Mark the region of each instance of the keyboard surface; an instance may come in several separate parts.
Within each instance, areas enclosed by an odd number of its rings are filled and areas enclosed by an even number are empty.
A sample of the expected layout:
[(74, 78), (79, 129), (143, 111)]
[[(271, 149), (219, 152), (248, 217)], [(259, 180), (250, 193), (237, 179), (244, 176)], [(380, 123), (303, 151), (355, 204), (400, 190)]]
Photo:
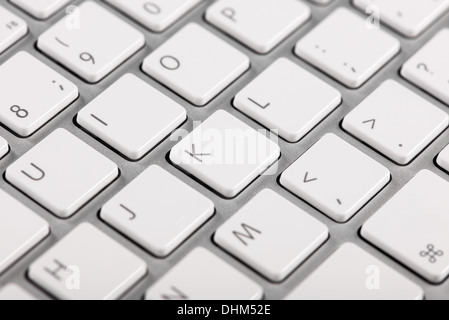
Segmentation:
[[(73, 299), (163, 299), (210, 298), (205, 291), (211, 282), (217, 289), (216, 299), (320, 299), (316, 286), (324, 286), (334, 267), (351, 271), (341, 273), (349, 285), (342, 298), (405, 299), (449, 299), (449, 247), (445, 229), (448, 204), (443, 193), (449, 182), (448, 112), (449, 72), (448, 51), (449, 0), (423, 1), (418, 14), (409, 5), (418, 0), (260, 0), (159, 0), (149, 1), (91, 0), (0, 0), (0, 93), (0, 132), (0, 198), (0, 251), (0, 298)], [(268, 145), (268, 151), (254, 162), (239, 142), (233, 145), (236, 157), (244, 163), (228, 164), (219, 147), (207, 143), (207, 130), (224, 134), (228, 128), (247, 133), (249, 143)], [(265, 6), (261, 12), (271, 12), (273, 1), (290, 14), (275, 11), (271, 22), (251, 17), (256, 5)], [(375, 291), (379, 283), (371, 278), (381, 268), (393, 289)], [(91, 287), (76, 291), (78, 267), (84, 268)], [(344, 291), (343, 281), (337, 283), (321, 298), (339, 298), (338, 290)], [(258, 130), (279, 129), (272, 143)], [(224, 272), (197, 271), (206, 262)], [(378, 25), (375, 8), (387, 13)], [(203, 276), (195, 287), (185, 278)], [(106, 277), (104, 261), (114, 266)], [(410, 110), (397, 104), (405, 101), (414, 105)], [(310, 88), (302, 96), (295, 88)], [(142, 100), (157, 102), (147, 107)], [(146, 223), (154, 233), (147, 235)], [(151, 213), (141, 218), (144, 209)], [(105, 24), (95, 23), (99, 16)], [(22, 214), (10, 217), (15, 210)], [(405, 286), (395, 291), (396, 284)]]

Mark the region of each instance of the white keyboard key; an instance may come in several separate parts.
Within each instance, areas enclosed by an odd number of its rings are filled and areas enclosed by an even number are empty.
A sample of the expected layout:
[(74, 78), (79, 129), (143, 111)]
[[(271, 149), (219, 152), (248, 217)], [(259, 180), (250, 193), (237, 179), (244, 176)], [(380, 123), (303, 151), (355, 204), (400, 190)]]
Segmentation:
[(225, 197), (232, 198), (236, 196), (254, 180), (279, 159), (281, 150), (277, 144), (225, 111), (219, 110), (212, 115), (172, 149), (170, 153), (170, 159), (173, 163), (194, 176), (207, 185)]
[(18, 53), (2, 65), (0, 67), (0, 86), (2, 89), (2, 93), (0, 101), (0, 122), (22, 137), (27, 137), (34, 133), (75, 100), (77, 99), (79, 94), (77, 86), (26, 52), (23, 51)]
[(192, 23), (183, 28), (144, 60), (142, 69), (150, 76), (161, 82), (195, 105), (202, 106), (206, 104), (244, 73), (250, 66), (249, 58), (199, 25)]
[(37, 300), (36, 298), (17, 285), (15, 284), (8, 284), (0, 289), (0, 301), (30, 301)]
[(335, 11), (313, 30), (298, 42), (295, 52), (299, 57), (304, 59), (350, 88), (358, 88), (368, 80), (400, 51), (400, 42), (382, 30), (372, 26), (362, 17), (345, 8), (340, 8)]
[(401, 75), (408, 80), (437, 98), (438, 99), (449, 105), (449, 62), (447, 58), (449, 55), (449, 29), (443, 29), (427, 44), (422, 48), (409, 60), (404, 64), (401, 70)]
[(321, 211), (337, 222), (343, 223), (347, 221), (354, 215), (369, 201), (389, 183), (390, 177), (390, 171), (357, 149), (333, 134), (327, 134), (313, 146), (282, 174), (280, 181), (283, 186), (293, 193)]
[(137, 160), (141, 158), (152, 149), (185, 121), (187, 116), (184, 108), (132, 74), (126, 74), (78, 113), (77, 122), (94, 135), (98, 137), (131, 160)]
[(146, 44), (142, 33), (141, 33), (93, 1), (86, 1), (75, 10), (45, 32), (38, 39), (37, 46), (42, 51), (75, 73), (88, 82), (95, 83), (101, 80)]
[(449, 7), (449, 0), (422, 0), (418, 1), (402, 0), (353, 0), (355, 6), (369, 14), (378, 13), (382, 22), (388, 25), (400, 33), (407, 37), (415, 37), (419, 35), (436, 21)]
[(150, 1), (144, 0), (135, 0), (131, 1), (127, 0), (105, 0), (146, 27), (150, 30), (156, 32), (162, 32), (184, 16), (186, 14), (203, 0), (154, 0)]
[(210, 6), (206, 12), (206, 18), (209, 22), (238, 40), (255, 51), (262, 54), (267, 53), (273, 49), (296, 29), (305, 23), (311, 17), (311, 11), (309, 7), (300, 1), (294, 0), (219, 0)]
[(11, 0), (11, 2), (18, 6), (31, 15), (38, 19), (47, 19), (63, 7), (71, 2), (71, 0)]
[(60, 218), (67, 218), (72, 215), (98, 193), (111, 183), (118, 175), (118, 166), (64, 129), (58, 129), (7, 168), (5, 176), (9, 182)]
[(196, 248), (166, 274), (147, 291), (145, 298), (148, 300), (258, 300), (262, 298), (263, 294), (263, 289), (257, 284), (216, 256), (204, 248)]
[(311, 0), (313, 3), (321, 5), (326, 5), (333, 1), (334, 0)]
[(0, 274), (4, 271), (44, 239), (50, 232), (49, 224), (43, 219), (5, 192), (0, 189), (0, 202), (1, 206), (0, 215)]
[(445, 146), (447, 147), (438, 155), (437, 160), (437, 164), (442, 168), (448, 172), (449, 172), (449, 146)]
[(217, 230), (214, 240), (217, 244), (242, 261), (272, 281), (278, 282), (282, 281), (296, 268), (302, 263), (327, 240), (329, 234), (327, 227), (273, 191), (266, 189), (261, 192)]
[[(102, 207), (100, 215), (102, 219), (152, 253), (159, 257), (167, 256), (211, 217), (214, 213), (214, 204), (208, 199), (158, 166), (151, 166), (112, 199)], [(145, 191), (146, 196), (142, 198), (142, 190)]]
[(363, 237), (431, 282), (438, 283), (444, 280), (449, 274), (449, 236), (447, 229), (449, 222), (449, 217), (447, 213), (449, 209), (449, 183), (431, 172), (424, 170), (417, 174), (411, 181), (364, 224), (361, 231)]
[[(238, 94), (233, 101), (235, 107), (266, 127), (272, 130), (278, 130), (280, 136), (290, 142), (296, 142), (300, 140), (318, 124), (341, 103), (341, 94), (332, 87), (289, 60), (284, 58), (280, 58)], [(307, 106), (305, 109), (299, 106)]]
[(375, 257), (355, 245), (350, 243), (344, 244), (285, 298), (289, 300), (422, 300), (424, 297), (423, 290), (415, 284)]
[(0, 159), (4, 157), (9, 151), (9, 146), (6, 140), (1, 137), (0, 138)]
[(387, 80), (347, 116), (343, 122), (343, 128), (352, 134), (397, 163), (403, 165), (408, 164), (439, 135), (449, 126), (449, 118), (447, 114), (419, 96), (395, 81)]
[(5, 7), (0, 6), (0, 20), (2, 23), (0, 27), (0, 54), (19, 40), (26, 35), (28, 31), (28, 27), (25, 21), (20, 18), (14, 14), (4, 8)]
[(147, 272), (146, 263), (127, 249), (91, 225), (84, 222), (45, 253), (30, 266), (28, 274), (31, 280), (57, 298), (67, 300), (109, 300), (118, 299), (142, 278)]

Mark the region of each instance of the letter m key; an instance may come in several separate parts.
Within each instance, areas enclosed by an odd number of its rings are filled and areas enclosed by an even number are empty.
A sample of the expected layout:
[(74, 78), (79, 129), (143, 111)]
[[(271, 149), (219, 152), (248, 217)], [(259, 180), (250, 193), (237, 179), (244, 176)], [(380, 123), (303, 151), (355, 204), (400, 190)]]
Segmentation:
[(237, 231), (233, 231), (233, 235), (239, 240), (246, 246), (248, 245), (248, 244), (245, 239), (250, 240), (255, 240), (254, 234), (262, 234), (262, 232), (246, 224), (242, 223), (241, 226), (243, 230), (242, 232)]

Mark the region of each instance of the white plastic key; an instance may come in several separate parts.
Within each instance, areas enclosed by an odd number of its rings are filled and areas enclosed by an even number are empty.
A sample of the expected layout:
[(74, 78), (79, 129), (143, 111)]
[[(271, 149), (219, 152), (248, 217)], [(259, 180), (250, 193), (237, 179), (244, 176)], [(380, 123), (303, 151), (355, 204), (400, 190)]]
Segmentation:
[(28, 275), (31, 280), (57, 298), (67, 300), (109, 300), (118, 299), (122, 296), (147, 273), (147, 265), (143, 260), (90, 224), (86, 223), (80, 225), (46, 252), (29, 267)]
[(449, 105), (449, 62), (447, 58), (449, 55), (449, 29), (446, 28), (442, 30), (428, 43), (423, 47), (409, 60), (404, 64), (401, 70), (401, 75), (408, 80), (437, 98), (438, 99)]
[(373, 26), (362, 17), (345, 8), (340, 8), (335, 11), (296, 44), (295, 53), (299, 56), (347, 86), (354, 89), (360, 87), (395, 56), (400, 50), (400, 42), (384, 31)]
[(0, 101), (0, 122), (22, 137), (28, 137), (34, 133), (75, 100), (77, 99), (79, 94), (77, 86), (28, 53), (23, 51), (17, 54), (0, 66), (0, 87), (3, 88)]
[(258, 300), (262, 298), (263, 294), (263, 289), (256, 283), (249, 279), (222, 260), (204, 248), (196, 248), (166, 274), (147, 291), (145, 298), (148, 300)]
[(312, 2), (316, 4), (322, 5), (326, 5), (332, 2), (334, 0), (309, 0)]
[(277, 130), (281, 137), (292, 143), (300, 140), (341, 103), (341, 94), (332, 87), (289, 60), (284, 58), (280, 58), (251, 83), (236, 95), (233, 103), (235, 107), (266, 127), (272, 130)]
[(0, 289), (0, 301), (30, 301), (37, 300), (36, 298), (17, 285), (15, 284), (8, 284)]
[(300, 1), (294, 0), (219, 0), (211, 5), (206, 12), (206, 18), (209, 22), (257, 52), (263, 54), (267, 53), (273, 49), (296, 29), (305, 23), (311, 17), (311, 11), (309, 7)]
[(22, 19), (17, 16), (4, 8), (5, 7), (0, 6), (0, 19), (1, 23), (0, 28), (0, 54), (26, 35), (28, 31), (28, 27), (26, 22)]
[(193, 23), (186, 26), (146, 58), (143, 63), (142, 70), (197, 106), (204, 106), (245, 72), (250, 66), (249, 58), (199, 25)]
[(9, 182), (60, 218), (67, 218), (71, 216), (87, 202), (112, 182), (118, 175), (118, 167), (112, 162), (64, 129), (58, 129), (7, 168), (5, 176)]
[(404, 165), (409, 163), (440, 134), (449, 126), (449, 115), (395, 81), (387, 80), (376, 90), (348, 115), (344, 119), (343, 128), (397, 163)]
[(73, 0), (11, 0), (11, 2), (18, 6), (28, 13), (34, 17), (38, 19), (47, 19), (59, 10), (63, 8), (63, 7), (68, 4)]
[(402, 0), (353, 0), (355, 6), (356, 6), (368, 14), (373, 14), (378, 16), (382, 22), (390, 26), (397, 31), (407, 37), (415, 37), (419, 35), (430, 26), (445, 12), (449, 9), (449, 0), (422, 0), (418, 1)]
[(214, 235), (215, 242), (230, 253), (272, 281), (278, 282), (282, 281), (328, 239), (328, 233), (327, 227), (273, 191), (266, 189), (261, 192), (220, 227)]
[(187, 116), (184, 108), (132, 74), (127, 74), (120, 79), (84, 108), (80, 112), (77, 117), (77, 122), (94, 135), (98, 137), (130, 159), (137, 160), (141, 158), (152, 149), (185, 121)]
[(232, 198), (236, 196), (254, 180), (279, 159), (281, 150), (277, 144), (225, 111), (219, 110), (200, 125), (173, 148), (170, 153), (170, 159), (173, 163), (194, 176), (207, 185), (225, 197)]
[(151, 166), (106, 204), (101, 208), (101, 218), (118, 230), (158, 257), (165, 257), (174, 250), (214, 214), (214, 205), (211, 201), (158, 166)]
[(437, 164), (442, 168), (448, 172), (449, 172), (449, 146), (446, 146), (442, 152), (438, 155), (437, 160)]
[(161, 32), (165, 30), (185, 15), (203, 0), (154, 0), (150, 1), (144, 0), (135, 0), (131, 1), (127, 0), (105, 0), (146, 27), (150, 30), (156, 32)]
[(1, 206), (0, 215), (0, 274), (4, 271), (44, 239), (50, 232), (49, 224), (43, 219), (4, 191), (0, 189), (0, 202)]
[(0, 137), (0, 159), (2, 159), (9, 151), (9, 146), (7, 142), (4, 138)]
[(327, 134), (313, 146), (282, 174), (280, 181), (283, 186), (293, 193), (321, 211), (337, 222), (343, 223), (347, 221), (355, 214), (371, 199), (387, 185), (390, 179), (390, 171), (357, 149), (333, 134)]
[(88, 82), (95, 83), (101, 80), (145, 45), (144, 35), (93, 1), (86, 1), (75, 10), (45, 32), (38, 38), (37, 45), (39, 49), (75, 73)]
[(449, 182), (429, 171), (425, 170), (420, 172), (400, 191), (364, 224), (361, 231), (363, 237), (431, 282), (440, 284), (449, 274), (449, 235), (446, 228), (449, 223), (449, 217), (447, 213), (449, 209)]
[(423, 290), (415, 284), (381, 261), (352, 243), (345, 243), (320, 266), (291, 292), (286, 298), (288, 300), (422, 300), (424, 297)]

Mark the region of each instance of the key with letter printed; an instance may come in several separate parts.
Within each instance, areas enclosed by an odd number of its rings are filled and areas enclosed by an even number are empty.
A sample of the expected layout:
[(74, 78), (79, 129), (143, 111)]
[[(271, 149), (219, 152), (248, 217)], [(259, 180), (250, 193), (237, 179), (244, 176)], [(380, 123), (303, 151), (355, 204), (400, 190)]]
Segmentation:
[(28, 152), (7, 168), (5, 176), (9, 182), (60, 218), (67, 218), (71, 216), (97, 194), (112, 182), (118, 175), (118, 167), (108, 159), (64, 129), (57, 129)]
[(67, 300), (109, 300), (118, 299), (146, 274), (147, 270), (146, 263), (127, 249), (90, 224), (86, 223), (80, 225), (46, 252), (30, 266), (28, 274), (30, 279), (57, 298)]
[(250, 66), (249, 58), (199, 25), (191, 22), (151, 54), (144, 60), (142, 68), (145, 73), (159, 81), (192, 103), (198, 106), (204, 106), (245, 72)]
[(300, 140), (341, 103), (341, 94), (336, 90), (305, 70), (289, 60), (281, 57), (251, 83), (236, 95), (233, 103), (235, 107), (271, 130), (278, 130), (280, 136), (290, 142), (296, 142)]
[(327, 134), (313, 146), (282, 174), (280, 181), (285, 188), (312, 205), (337, 222), (343, 223), (347, 221), (390, 182), (390, 171), (357, 149), (333, 134)]
[(4, 7), (0, 6), (0, 54), (26, 35), (28, 31), (28, 27), (25, 21), (8, 11)]
[(214, 214), (214, 205), (211, 201), (158, 166), (151, 166), (112, 199), (102, 207), (100, 215), (102, 219), (152, 253), (159, 257), (167, 256), (206, 221)]
[(0, 289), (0, 301), (19, 301), (17, 300), (24, 301), (30, 301), (37, 300), (36, 298), (17, 285), (15, 284), (8, 284)]
[(273, 191), (266, 188), (218, 229), (214, 236), (214, 241), (220, 246), (236, 257), (250, 266), (272, 281), (282, 281), (297, 267), (302, 263), (320, 246), (327, 240), (329, 232), (326, 226), (322, 224), (294, 205)]
[(48, 235), (50, 231), (49, 224), (43, 219), (4, 191), (0, 189), (0, 202), (1, 206), (0, 215), (0, 274), (19, 259), (40, 242)]
[(351, 113), (346, 116), (343, 122), (343, 128), (397, 163), (403, 165), (410, 163), (414, 158), (449, 126), (449, 115), (405, 87), (393, 80), (387, 80), (357, 107)]
[(449, 217), (447, 213), (449, 209), (449, 182), (429, 171), (425, 170), (420, 172), (400, 191), (364, 224), (361, 230), (361, 234), (364, 238), (407, 266), (432, 283), (441, 283), (449, 274), (449, 234), (446, 229), (449, 224)]
[(130, 159), (139, 160), (186, 120), (187, 115), (184, 108), (132, 74), (126, 74), (78, 113), (77, 122), (90, 132), (107, 143)]
[(15, 4), (31, 15), (38, 19), (46, 19), (48, 18), (73, 0), (11, 0), (11, 2)]
[(3, 88), (0, 101), (0, 122), (22, 137), (30, 136), (49, 121), (61, 111), (78, 98), (78, 89), (75, 85), (41, 62), (27, 52), (22, 51), (17, 54), (0, 66), (0, 87)]
[(291, 292), (285, 299), (290, 300), (405, 300), (422, 300), (424, 297), (423, 290), (412, 282), (381, 261), (352, 243), (344, 244), (310, 275)]
[(358, 88), (367, 81), (400, 51), (400, 42), (384, 31), (366, 22), (366, 20), (355, 13), (345, 8), (340, 8), (335, 11), (296, 44), (295, 54), (304, 59), (350, 88)]
[(1, 137), (0, 138), (0, 159), (2, 159), (9, 151), (9, 146), (6, 140)]
[(449, 0), (422, 0), (418, 1), (402, 0), (353, 0), (355, 6), (366, 12), (368, 14), (372, 14), (373, 18), (377, 18), (402, 34), (408, 37), (415, 37), (419, 35), (440, 17), (449, 7)]
[(126, 14), (130, 16), (152, 31), (157, 32), (161, 32), (163, 31), (173, 24), (202, 1), (203, 0), (154, 0), (150, 1), (144, 0), (135, 0), (131, 1), (127, 0), (105, 0)]
[(257, 52), (263, 54), (269, 52), (294, 31), (308, 20), (311, 14), (310, 8), (302, 2), (295, 0), (218, 0), (206, 10), (206, 18), (209, 22), (238, 40)]
[(449, 55), (449, 29), (446, 28), (442, 30), (404, 64), (401, 70), (401, 75), (408, 80), (420, 88), (426, 91), (440, 100), (449, 105), (449, 61), (447, 58)]
[(258, 300), (262, 298), (263, 294), (263, 289), (256, 283), (249, 279), (222, 260), (204, 248), (196, 248), (166, 274), (147, 291), (145, 298), (148, 300), (252, 300)]
[(37, 47), (45, 53), (90, 83), (95, 83), (101, 80), (136, 52), (145, 45), (144, 35), (93, 1), (86, 1), (70, 14), (46, 31), (38, 38)]
[(277, 144), (225, 111), (219, 110), (211, 116), (174, 147), (170, 153), (170, 159), (173, 163), (194, 176), (212, 188), (225, 197), (232, 198), (236, 196), (254, 180), (279, 159), (281, 150)]

